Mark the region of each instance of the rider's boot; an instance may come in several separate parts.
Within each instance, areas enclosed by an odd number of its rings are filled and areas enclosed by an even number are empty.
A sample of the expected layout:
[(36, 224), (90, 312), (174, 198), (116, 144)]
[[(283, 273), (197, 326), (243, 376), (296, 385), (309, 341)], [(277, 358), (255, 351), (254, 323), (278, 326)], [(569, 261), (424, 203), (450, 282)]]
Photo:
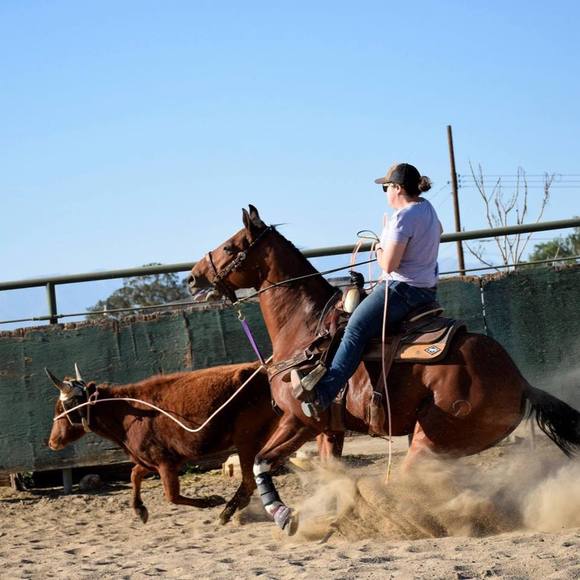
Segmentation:
[(293, 369), (290, 374), (291, 383), (294, 395), (301, 403), (302, 412), (308, 417), (316, 420), (320, 420), (320, 414), (324, 411), (316, 397), (315, 387), (326, 373), (327, 369), (323, 363), (319, 362), (314, 368), (307, 371), (300, 369)]
[(307, 370), (301, 369), (292, 369), (290, 373), (290, 380), (295, 398), (301, 401), (312, 401), (315, 397), (315, 393), (314, 388), (326, 373), (328, 368), (321, 362), (318, 362), (314, 367)]

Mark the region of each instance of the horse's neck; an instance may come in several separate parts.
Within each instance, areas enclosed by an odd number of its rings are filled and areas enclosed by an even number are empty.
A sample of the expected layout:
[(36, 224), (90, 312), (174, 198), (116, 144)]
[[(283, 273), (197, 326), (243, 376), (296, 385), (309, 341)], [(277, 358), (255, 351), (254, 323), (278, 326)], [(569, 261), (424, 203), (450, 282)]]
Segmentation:
[[(274, 359), (279, 358), (306, 344), (315, 337), (321, 315), (326, 305), (335, 292), (333, 288), (320, 274), (274, 288), (261, 294), (260, 305), (266, 326), (273, 346)], [(265, 281), (260, 288), (262, 290), (273, 284), (301, 276), (316, 273), (316, 269), (292, 246), (272, 255), (272, 266), (264, 277)]]

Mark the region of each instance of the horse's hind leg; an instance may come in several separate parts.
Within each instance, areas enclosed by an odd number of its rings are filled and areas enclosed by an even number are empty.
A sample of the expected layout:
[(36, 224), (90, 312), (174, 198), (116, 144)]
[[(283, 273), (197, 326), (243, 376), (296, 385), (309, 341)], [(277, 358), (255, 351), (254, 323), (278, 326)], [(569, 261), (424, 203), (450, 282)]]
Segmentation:
[(224, 503), (224, 499), (220, 496), (212, 496), (205, 498), (189, 498), (180, 494), (180, 485), (178, 471), (178, 466), (166, 464), (161, 464), (158, 469), (162, 481), (165, 497), (170, 502), (179, 505), (187, 505), (201, 508), (214, 507)]
[[(430, 497), (428, 481), (425, 486), (422, 473), (417, 474), (421, 461), (432, 457), (440, 451), (434, 443), (426, 434), (420, 424), (416, 422), (409, 449), (402, 466), (403, 475), (407, 477), (417, 475), (410, 484), (414, 488), (422, 494), (426, 499)], [(448, 535), (448, 530), (437, 518), (430, 513), (428, 507), (420, 502), (409, 502), (409, 506), (413, 513), (406, 518), (409, 522), (427, 536), (440, 537)]]
[(146, 523), (148, 519), (148, 511), (141, 498), (141, 485), (143, 478), (151, 471), (140, 464), (136, 464), (133, 468), (131, 472), (132, 496), (132, 506), (135, 512), (140, 518), (143, 523)]
[(436, 446), (425, 433), (420, 425), (417, 421), (413, 434), (408, 436), (409, 444), (409, 448), (403, 462), (402, 469), (403, 473), (409, 473), (417, 464), (422, 459), (429, 457), (433, 457), (437, 452)]

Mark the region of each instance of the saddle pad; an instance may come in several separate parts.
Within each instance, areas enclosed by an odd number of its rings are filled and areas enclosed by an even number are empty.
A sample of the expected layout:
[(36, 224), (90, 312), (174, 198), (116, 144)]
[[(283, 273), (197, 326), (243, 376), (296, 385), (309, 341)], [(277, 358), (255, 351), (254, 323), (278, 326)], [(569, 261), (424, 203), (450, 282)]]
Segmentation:
[(401, 342), (409, 344), (413, 343), (418, 344), (429, 344), (440, 341), (447, 332), (449, 327), (452, 326), (455, 321), (452, 319), (444, 317), (437, 317), (426, 320), (422, 320), (410, 323), (403, 323), (400, 332), (402, 333)]
[[(400, 340), (394, 362), (412, 362), (431, 363), (441, 361), (446, 354), (452, 339), (458, 330), (466, 327), (464, 322), (443, 318), (439, 320), (446, 322), (441, 327), (434, 330), (434, 326), (428, 325), (427, 332), (404, 336)], [(380, 361), (382, 357), (382, 344), (380, 340), (372, 339), (363, 355), (363, 360), (374, 361)], [(385, 344), (386, 350), (385, 356), (389, 360), (389, 353), (390, 343)]]

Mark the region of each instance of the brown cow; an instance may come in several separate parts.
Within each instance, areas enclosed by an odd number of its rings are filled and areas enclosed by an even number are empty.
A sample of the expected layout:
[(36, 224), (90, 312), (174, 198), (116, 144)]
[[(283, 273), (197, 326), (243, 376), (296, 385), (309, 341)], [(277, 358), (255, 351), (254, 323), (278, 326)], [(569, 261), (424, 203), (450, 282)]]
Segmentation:
[(222, 525), (230, 520), (235, 511), (248, 505), (255, 486), (252, 470), (255, 455), (264, 444), (278, 421), (277, 415), (273, 412), (267, 375), (262, 370), (243, 388), (239, 394), (198, 433), (188, 432), (162, 413), (141, 403), (119, 400), (124, 397), (143, 400), (166, 411), (190, 428), (197, 428), (233, 394), (259, 367), (255, 363), (222, 366), (189, 372), (155, 376), (138, 383), (116, 386), (83, 382), (78, 369), (76, 379), (60, 380), (47, 370), (51, 379), (61, 394), (55, 405), (55, 417), (76, 406), (96, 397), (97, 404), (82, 407), (54, 421), (48, 444), (51, 449), (58, 450), (85, 435), (84, 423), (89, 430), (116, 443), (125, 450), (135, 464), (131, 476), (133, 490), (132, 507), (144, 523), (148, 520), (148, 511), (141, 499), (140, 490), (142, 478), (149, 472), (159, 472), (167, 500), (173, 503), (198, 507), (210, 507), (223, 503), (224, 499), (217, 496), (196, 499), (181, 496), (178, 471), (185, 462), (215, 456), (225, 457), (236, 448), (239, 455), (242, 474), (242, 483), (219, 516)]

